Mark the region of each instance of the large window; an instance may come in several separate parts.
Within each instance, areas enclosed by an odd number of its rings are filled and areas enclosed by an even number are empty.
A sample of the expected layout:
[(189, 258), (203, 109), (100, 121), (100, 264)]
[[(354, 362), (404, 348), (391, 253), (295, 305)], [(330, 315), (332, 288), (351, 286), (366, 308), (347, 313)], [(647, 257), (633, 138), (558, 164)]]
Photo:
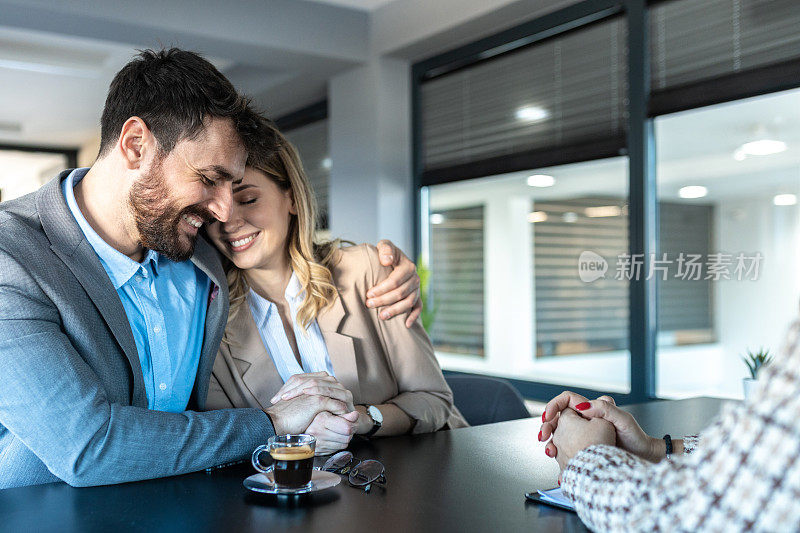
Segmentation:
[[(800, 285), (800, 211), (796, 203), (800, 190), (800, 90), (793, 91), (659, 117), (656, 122), (658, 197), (661, 208), (661, 248), (657, 255), (673, 268), (666, 276), (660, 276), (660, 329), (658, 337), (658, 395), (671, 397), (700, 395), (739, 396), (747, 370), (739, 357), (749, 350), (767, 349), (779, 351), (788, 325), (796, 315)], [(689, 257), (694, 257), (694, 267), (689, 267)], [(675, 217), (667, 214), (669, 205)]]
[[(479, 372), (515, 378), (626, 392), (629, 388), (627, 279), (615, 279), (614, 261), (627, 251), (627, 159), (618, 158), (539, 169), (428, 187), (430, 241), (428, 255), (431, 259), (433, 305), (436, 313), (431, 333), (435, 348), (446, 369)], [(586, 252), (595, 254), (613, 268), (597, 279), (582, 279), (579, 266)]]
[(0, 149), (0, 201), (10, 200), (35, 191), (45, 183), (53, 178), (60, 172), (68, 167), (68, 156), (64, 153), (50, 153)]
[(800, 86), (800, 33), (800, 2), (790, 0), (681, 0), (619, 3), (593, 0), (582, 2), (414, 65), (414, 164), (420, 191), (420, 251), (432, 261), (432, 300), (438, 303), (432, 337), (444, 368), (517, 377), (526, 394), (544, 399), (561, 387), (585, 387), (584, 392), (630, 391), (623, 401), (639, 401), (655, 396), (718, 395), (739, 396), (744, 369), (738, 355), (762, 347), (777, 351), (800, 294), (797, 196), (800, 192), (799, 134), (800, 108), (797, 92), (777, 94)]

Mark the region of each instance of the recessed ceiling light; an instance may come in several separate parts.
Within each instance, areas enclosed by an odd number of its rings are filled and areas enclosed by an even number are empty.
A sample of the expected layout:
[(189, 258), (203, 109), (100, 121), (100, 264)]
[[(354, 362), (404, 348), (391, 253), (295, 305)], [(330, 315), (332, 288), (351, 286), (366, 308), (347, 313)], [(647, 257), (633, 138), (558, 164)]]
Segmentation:
[(702, 186), (686, 186), (679, 189), (679, 195), (681, 198), (690, 199), (701, 198), (706, 196), (708, 192), (707, 188)]
[(546, 119), (549, 115), (547, 110), (538, 106), (525, 106), (517, 109), (515, 115), (518, 120), (532, 122)]
[[(744, 157), (751, 156), (763, 156), (770, 155), (782, 152), (786, 150), (787, 146), (785, 142), (776, 140), (763, 139), (742, 144), (734, 153), (734, 158), (741, 161)], [(740, 156), (742, 159), (738, 159)]]
[(611, 217), (620, 216), (622, 213), (622, 209), (620, 206), (610, 205), (608, 206), (603, 206), (589, 207), (584, 210), (587, 217), (594, 218)]
[(549, 175), (539, 174), (528, 176), (527, 181), (527, 185), (533, 187), (550, 187), (554, 185), (555, 181), (554, 177)]
[(330, 157), (327, 157), (322, 160), (322, 167), (327, 170), (330, 170), (332, 167), (332, 161)]
[(564, 221), (568, 223), (573, 223), (577, 221), (578, 220), (578, 216), (576, 213), (572, 212), (567, 212), (562, 215)]
[(444, 223), (445, 216), (439, 213), (434, 213), (430, 215), (430, 221), (431, 223), (436, 225)]
[(547, 220), (548, 217), (546, 212), (542, 211), (537, 211), (529, 213), (528, 218), (528, 222), (533, 223), (543, 222)]
[(797, 204), (797, 196), (794, 194), (779, 194), (773, 197), (773, 201), (774, 205), (779, 206), (791, 206)]

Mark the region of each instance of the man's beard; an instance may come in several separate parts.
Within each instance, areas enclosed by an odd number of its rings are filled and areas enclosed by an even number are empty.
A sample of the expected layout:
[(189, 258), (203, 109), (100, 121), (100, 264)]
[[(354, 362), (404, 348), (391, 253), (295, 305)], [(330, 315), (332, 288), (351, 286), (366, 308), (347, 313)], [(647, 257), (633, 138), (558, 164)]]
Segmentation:
[(182, 208), (172, 201), (169, 188), (164, 182), (161, 165), (157, 165), (152, 171), (133, 184), (129, 196), (129, 202), (134, 215), (142, 246), (153, 250), (176, 262), (186, 261), (193, 255), (197, 236), (188, 234), (179, 228), (184, 214), (190, 214), (205, 222), (213, 220), (213, 215), (207, 210), (196, 205)]

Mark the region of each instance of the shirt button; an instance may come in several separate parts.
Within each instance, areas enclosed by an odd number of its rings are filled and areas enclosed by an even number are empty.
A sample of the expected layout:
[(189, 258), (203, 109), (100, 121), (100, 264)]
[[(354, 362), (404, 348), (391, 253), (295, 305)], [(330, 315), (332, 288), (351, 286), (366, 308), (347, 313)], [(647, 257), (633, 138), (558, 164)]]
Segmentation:
[(168, 386), (164, 383), (162, 383), (159, 385), (159, 389), (162, 391), (165, 391), (167, 387)]
[(142, 281), (142, 277), (138, 275), (135, 276), (135, 280), (136, 282), (140, 282)]
[(160, 326), (155, 326), (153, 329), (153, 331), (157, 334), (161, 332), (161, 330)]

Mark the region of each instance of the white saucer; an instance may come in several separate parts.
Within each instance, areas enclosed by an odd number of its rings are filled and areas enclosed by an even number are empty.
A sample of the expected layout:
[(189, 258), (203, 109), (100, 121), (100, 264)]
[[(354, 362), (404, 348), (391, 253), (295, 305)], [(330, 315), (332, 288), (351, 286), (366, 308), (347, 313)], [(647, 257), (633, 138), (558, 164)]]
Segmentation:
[(275, 485), (272, 470), (268, 471), (266, 474), (262, 473), (255, 474), (250, 476), (243, 481), (243, 485), (248, 489), (255, 492), (270, 494), (285, 495), (294, 495), (317, 492), (336, 486), (341, 482), (341, 477), (337, 474), (325, 471), (315, 469), (312, 473), (312, 478), (310, 486), (294, 489), (280, 488)]

